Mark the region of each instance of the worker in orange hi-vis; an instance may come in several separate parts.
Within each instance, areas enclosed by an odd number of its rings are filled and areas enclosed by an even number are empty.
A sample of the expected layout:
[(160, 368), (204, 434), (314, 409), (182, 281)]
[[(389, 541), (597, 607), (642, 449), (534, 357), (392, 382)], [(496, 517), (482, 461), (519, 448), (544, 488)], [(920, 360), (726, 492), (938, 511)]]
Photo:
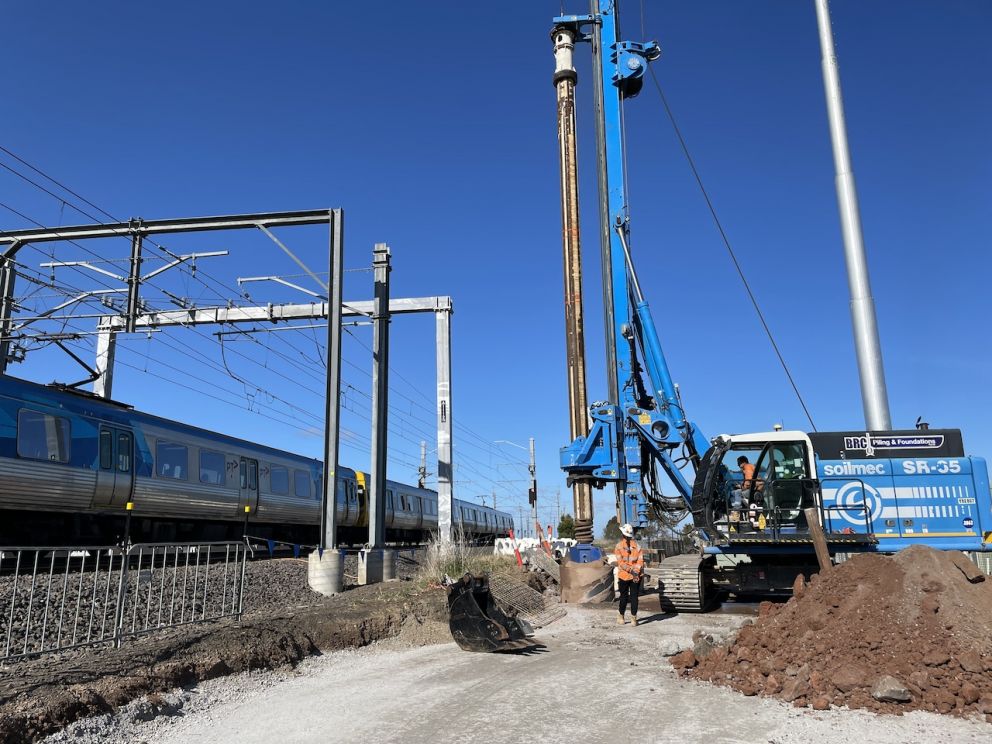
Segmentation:
[(631, 614), (631, 622), (635, 627), (638, 623), (637, 617), (640, 583), (643, 575), (644, 563), (643, 554), (637, 542), (633, 540), (634, 531), (632, 526), (628, 523), (623, 525), (620, 529), (622, 536), (615, 549), (619, 590), (619, 616), (617, 620), (618, 625), (625, 625), (625, 615), (629, 600)]

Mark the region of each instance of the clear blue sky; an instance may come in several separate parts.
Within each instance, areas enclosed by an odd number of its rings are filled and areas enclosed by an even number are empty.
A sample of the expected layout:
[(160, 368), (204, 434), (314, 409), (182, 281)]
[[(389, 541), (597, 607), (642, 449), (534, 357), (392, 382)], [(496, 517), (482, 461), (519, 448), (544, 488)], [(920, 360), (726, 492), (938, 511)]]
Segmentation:
[[(346, 209), (346, 264), (367, 267), (374, 241), (392, 245), (394, 296), (449, 294), (454, 298), (454, 409), (458, 494), (467, 498), (496, 488), (500, 505), (525, 504), (525, 452), (493, 441), (537, 438), (542, 505), (554, 504), (558, 448), (567, 438), (555, 111), (549, 29), (560, 2), (470, 3), (18, 3), (7, 6), (2, 144), (118, 217), (162, 217), (321, 207)], [(833, 1), (834, 28), (894, 421), (907, 428), (922, 414), (935, 426), (961, 427), (970, 453), (992, 455), (990, 332), (990, 96), (992, 5), (982, 0)], [(730, 236), (820, 429), (859, 428), (862, 422), (812, 0), (646, 1), (646, 35), (664, 48), (656, 69)], [(707, 434), (807, 425), (756, 322), (651, 86), (627, 106), (633, 250), (687, 409)], [(304, 332), (226, 342), (228, 376), (211, 328), (123, 340), (115, 396), (150, 411), (316, 456), (320, 452), (318, 343)], [(427, 318), (403, 318), (393, 325), (394, 403), (391, 477), (413, 479), (419, 440), (433, 436), (433, 322)], [(263, 236), (230, 234), (169, 242), (173, 250), (231, 250), (231, 258), (204, 260), (213, 290), (178, 272), (156, 285), (208, 305), (240, 276), (299, 273)], [(604, 396), (589, 75), (580, 70), (580, 126), (586, 255), (590, 399)], [(47, 225), (90, 221), (3, 170), (0, 200)], [(344, 425), (356, 435), (342, 453), (346, 463), (367, 467), (368, 398), (351, 391)], [(35, 351), (11, 373), (41, 381), (82, 378), (58, 351)], [(345, 380), (367, 393), (370, 329), (353, 328), (345, 343)], [(315, 268), (325, 264), (325, 242), (317, 230), (289, 231), (281, 236)], [(249, 289), (256, 302), (300, 300), (304, 296), (260, 284)], [(59, 269), (62, 286), (98, 288), (99, 276)], [(628, 39), (640, 37), (640, 3), (627, 0), (623, 15)], [(352, 271), (347, 277), (347, 297), (368, 297), (371, 275)], [(124, 240), (97, 246), (106, 259), (127, 256)], [(599, 527), (612, 513), (612, 494), (597, 500)], [(60, 299), (41, 289), (27, 305), (39, 309)], [(30, 224), (0, 208), (3, 228)], [(59, 248), (59, 258), (87, 258), (71, 246)], [(26, 250), (22, 260), (35, 268), (45, 257)], [(147, 300), (159, 308), (168, 301), (153, 287)], [(82, 339), (75, 348), (91, 355), (92, 340)], [(567, 2), (568, 12), (584, 12), (585, 3)], [(257, 412), (294, 420), (281, 425)]]

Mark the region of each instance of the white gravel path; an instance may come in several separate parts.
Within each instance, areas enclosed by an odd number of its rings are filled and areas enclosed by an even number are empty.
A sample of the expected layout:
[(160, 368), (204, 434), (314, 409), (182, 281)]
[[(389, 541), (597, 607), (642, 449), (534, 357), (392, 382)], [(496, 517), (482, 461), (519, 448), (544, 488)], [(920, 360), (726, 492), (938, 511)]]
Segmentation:
[(740, 625), (745, 617), (720, 614), (659, 620), (635, 628), (614, 626), (614, 612), (572, 607), (569, 616), (538, 634), (545, 647), (529, 654), (470, 654), (451, 644), (407, 649), (392, 643), (310, 659), (292, 671), (239, 676), (207, 682), (196, 689), (167, 696), (174, 713), (140, 721), (154, 712), (146, 701), (133, 704), (119, 714), (79, 722), (49, 741), (90, 743), (238, 742), (242, 744), (281, 742), (402, 742), (406, 744), (485, 741), (570, 742), (620, 742), (739, 743), (772, 742), (776, 744), (818, 742), (889, 744), (992, 741), (992, 725), (918, 712), (896, 717), (843, 709), (818, 713), (677, 678), (657, 651), (662, 641), (672, 639), (687, 645), (694, 628), (720, 634)]

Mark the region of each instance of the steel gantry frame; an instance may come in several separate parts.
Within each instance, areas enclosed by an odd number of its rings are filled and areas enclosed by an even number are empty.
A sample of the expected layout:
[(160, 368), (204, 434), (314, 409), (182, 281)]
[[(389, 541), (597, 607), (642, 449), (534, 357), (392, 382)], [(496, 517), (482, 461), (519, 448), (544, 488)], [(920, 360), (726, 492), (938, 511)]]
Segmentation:
[[(329, 250), (328, 267), (330, 286), (323, 285), (330, 295), (327, 342), (328, 356), (325, 391), (326, 405), (322, 507), (321, 546), (325, 545), (326, 534), (335, 535), (334, 485), (338, 462), (340, 425), (339, 420), (341, 323), (340, 306), (343, 266), (343, 211), (339, 209), (309, 210), (153, 220), (133, 219), (127, 222), (90, 224), (52, 228), (37, 228), (0, 232), (0, 246), (7, 246), (0, 256), (0, 372), (5, 374), (12, 329), (13, 288), (16, 275), (15, 256), (27, 244), (125, 237), (131, 240), (129, 272), (125, 279), (127, 299), (124, 314), (115, 316), (121, 326), (116, 330), (132, 333), (139, 328), (141, 283), (160, 270), (144, 277), (141, 273), (143, 243), (149, 236), (211, 231), (257, 229), (265, 233), (294, 260), (299, 261), (269, 230), (274, 227), (327, 224), (329, 228)], [(109, 398), (112, 378), (105, 370), (112, 370), (115, 353), (114, 338), (98, 341), (96, 369), (92, 371), (95, 392)], [(167, 268), (182, 262), (182, 256), (175, 259)]]
[[(451, 317), (453, 313), (452, 299), (447, 296), (414, 298), (390, 298), (388, 302), (388, 316), (433, 313), (436, 320), (436, 360), (437, 468), (439, 503), (439, 529), (442, 540), (450, 540), (453, 496), (452, 459), (451, 352)], [(324, 319), (328, 317), (328, 302), (314, 302), (244, 307), (210, 307), (139, 314), (135, 320), (136, 331), (141, 332), (170, 327), (202, 325), (234, 325), (250, 323), (275, 323), (300, 320)], [(111, 397), (114, 357), (117, 333), (125, 332), (125, 319), (119, 315), (106, 315), (98, 323), (96, 372), (100, 375), (94, 383), (94, 392), (103, 397)], [(340, 319), (372, 318), (376, 307), (374, 301), (345, 301), (341, 304)], [(371, 533), (372, 525), (370, 520), (370, 543), (374, 545)], [(385, 404), (379, 408), (385, 412)]]
[[(0, 374), (5, 374), (14, 327), (16, 255), (26, 244), (126, 237), (131, 239), (129, 270), (125, 288), (107, 291), (127, 293), (126, 309), (122, 314), (99, 316), (96, 365), (92, 372), (94, 393), (109, 399), (112, 394), (117, 335), (173, 326), (286, 321), (296, 319), (326, 319), (328, 353), (325, 420), (324, 471), (320, 549), (336, 546), (336, 512), (333, 495), (339, 456), (340, 414), (341, 318), (361, 316), (379, 320), (381, 332), (393, 314), (433, 312), (436, 316), (439, 527), (442, 540), (450, 540), (453, 497), (450, 326), (453, 309), (450, 297), (388, 299), (388, 281), (384, 295), (378, 291), (383, 284), (377, 281), (377, 300), (342, 303), (343, 211), (338, 208), (144, 221), (138, 218), (125, 222), (0, 231)], [(319, 284), (329, 300), (317, 303), (235, 307), (190, 308), (177, 311), (141, 312), (140, 289), (142, 282), (176, 265), (207, 254), (173, 256), (174, 261), (145, 276), (141, 275), (143, 241), (153, 235), (258, 228)], [(324, 282), (270, 231), (272, 227), (329, 224), (328, 284)], [(382, 395), (373, 418), (374, 426), (386, 427), (386, 400)], [(387, 354), (377, 354), (375, 371), (379, 374), (379, 387), (385, 387), (389, 370), (383, 369)], [(63, 304), (57, 310), (98, 293), (93, 291)], [(376, 524), (370, 524), (370, 544), (377, 544)], [(386, 439), (372, 436), (382, 454), (385, 450)], [(379, 474), (375, 491), (384, 491), (384, 472)], [(383, 346), (388, 345), (388, 335), (384, 333)], [(384, 516), (384, 503), (377, 510)], [(385, 262), (388, 277), (388, 247)]]

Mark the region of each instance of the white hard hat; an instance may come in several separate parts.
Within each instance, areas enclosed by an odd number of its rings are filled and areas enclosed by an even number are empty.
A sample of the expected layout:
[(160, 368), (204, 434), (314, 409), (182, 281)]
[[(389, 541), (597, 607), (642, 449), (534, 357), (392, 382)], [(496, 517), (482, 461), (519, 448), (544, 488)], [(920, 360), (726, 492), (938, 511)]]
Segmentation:
[(628, 537), (633, 537), (634, 531), (633, 527), (628, 523), (626, 523), (620, 527), (620, 531), (623, 536)]

